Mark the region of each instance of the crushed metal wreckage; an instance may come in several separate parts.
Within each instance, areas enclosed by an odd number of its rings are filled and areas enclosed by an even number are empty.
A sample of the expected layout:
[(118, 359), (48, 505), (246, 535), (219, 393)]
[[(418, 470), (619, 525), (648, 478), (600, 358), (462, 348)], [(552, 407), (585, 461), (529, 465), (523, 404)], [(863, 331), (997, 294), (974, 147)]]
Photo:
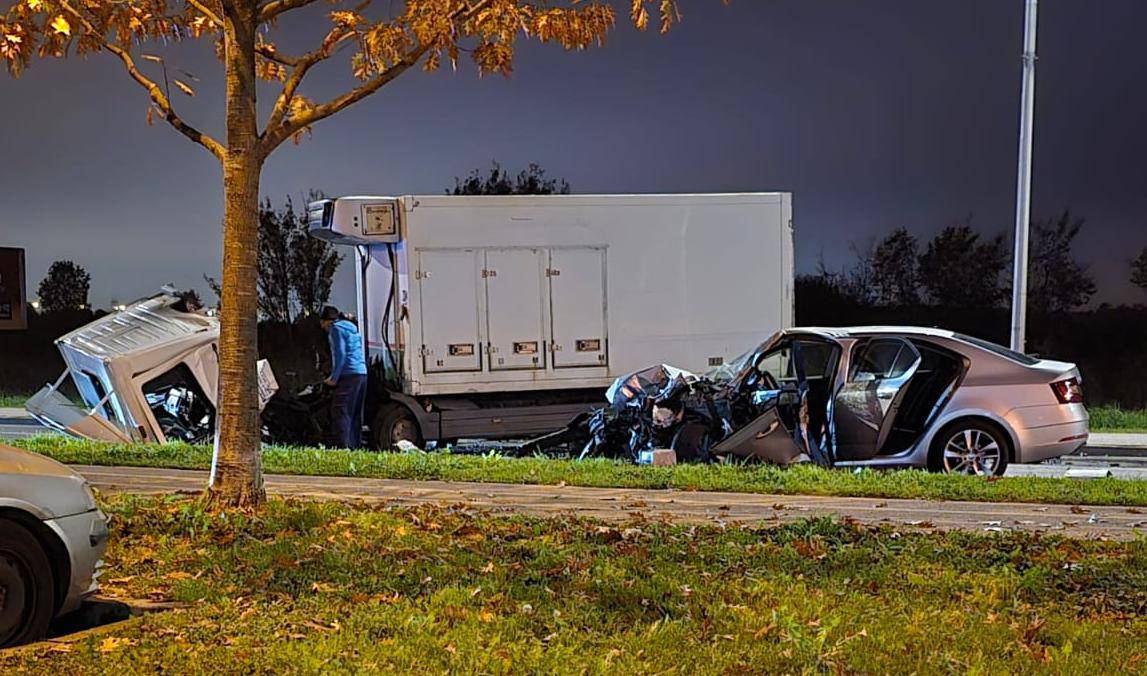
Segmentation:
[(527, 453), (564, 451), (580, 459), (591, 457), (623, 458), (638, 462), (646, 461), (653, 450), (670, 449), (675, 452), (677, 462), (715, 462), (736, 459), (786, 464), (806, 459), (824, 465), (831, 464), (829, 420), (816, 406), (810, 407), (808, 383), (800, 371), (800, 344), (796, 342), (791, 363), (798, 371), (782, 383), (766, 369), (758, 368), (759, 359), (775, 342), (776, 336), (733, 361), (700, 375), (662, 364), (618, 378), (606, 392), (607, 406), (578, 416), (565, 429), (528, 441), (521, 450)]
[[(208, 443), (214, 435), (219, 374), (218, 355), (219, 320), (188, 305), (169, 288), (162, 293), (130, 304), (122, 311), (108, 314), (59, 338), (56, 343), (66, 367), (60, 377), (27, 400), (25, 409), (43, 424), (72, 436), (114, 442), (165, 442)], [(309, 388), (296, 395), (281, 394), (267, 360), (258, 361), (258, 389), (264, 440), (279, 443), (307, 443), (320, 434), (327, 395), (321, 388)], [(70, 375), (82, 404), (70, 399), (59, 390)]]

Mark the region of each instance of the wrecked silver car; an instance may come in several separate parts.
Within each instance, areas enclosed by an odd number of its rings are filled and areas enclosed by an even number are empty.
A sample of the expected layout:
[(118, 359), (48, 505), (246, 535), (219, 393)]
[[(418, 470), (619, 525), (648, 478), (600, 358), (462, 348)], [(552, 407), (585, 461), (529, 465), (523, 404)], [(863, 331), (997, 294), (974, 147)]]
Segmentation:
[(826, 466), (870, 465), (925, 467), (936, 471), (1001, 475), (1009, 462), (1035, 462), (1073, 452), (1087, 440), (1088, 416), (1082, 402), (1080, 371), (1072, 364), (1035, 358), (974, 338), (943, 330), (907, 326), (785, 330), (731, 362), (699, 375), (662, 364), (619, 378), (606, 393), (608, 406), (578, 417), (567, 428), (528, 443), (528, 452), (565, 448), (579, 457), (602, 456), (644, 461), (654, 449), (671, 449), (680, 463), (743, 459), (785, 464), (805, 460)]
[[(43, 424), (73, 436), (113, 442), (209, 442), (214, 435), (218, 369), (219, 320), (188, 307), (179, 297), (168, 291), (130, 304), (124, 310), (103, 316), (63, 336), (55, 341), (67, 368), (54, 383), (44, 387), (26, 402), (26, 410)], [(267, 361), (259, 361), (258, 371), (260, 408), (264, 407), (278, 388)], [(83, 403), (75, 403), (59, 390), (70, 376)]]

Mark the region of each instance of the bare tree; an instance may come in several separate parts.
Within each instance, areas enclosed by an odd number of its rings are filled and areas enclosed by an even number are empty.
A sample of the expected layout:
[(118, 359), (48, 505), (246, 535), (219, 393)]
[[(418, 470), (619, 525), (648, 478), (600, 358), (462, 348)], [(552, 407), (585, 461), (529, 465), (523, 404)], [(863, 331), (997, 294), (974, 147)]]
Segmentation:
[[(307, 235), (305, 214), (294, 214), (288, 199), (288, 210), (292, 210), (291, 222), (292, 226), (290, 269), (290, 283), (301, 314), (316, 314), (329, 302), (334, 276), (343, 258), (330, 243)], [(307, 198), (308, 203), (322, 198), (322, 192), (312, 191)]]
[(967, 223), (946, 227), (930, 241), (919, 262), (919, 273), (922, 286), (927, 290), (929, 299), (935, 305), (960, 308), (993, 307), (1000, 305), (1006, 294), (1006, 288), (1002, 283), (1001, 276), (1007, 263), (1007, 255), (1001, 235), (985, 240)]
[(1054, 313), (1068, 311), (1086, 304), (1096, 292), (1096, 285), (1092, 276), (1085, 266), (1076, 260), (1072, 251), (1074, 242), (1084, 224), (1084, 219), (1073, 219), (1070, 212), (1065, 210), (1058, 218), (1032, 222), (1032, 240), (1029, 258), (1029, 285), (1028, 298), (1029, 306), (1035, 310)]
[(297, 224), (292, 203), (288, 197), (286, 207), (282, 212), (274, 210), (268, 198), (260, 205), (257, 244), (257, 304), (260, 315), (265, 319), (289, 324), (292, 319), (291, 274), (292, 244)]
[(1131, 274), (1130, 281), (1140, 288), (1147, 290), (1147, 248), (1144, 248), (1135, 259), (1131, 262)]
[(906, 228), (900, 227), (887, 236), (875, 247), (872, 257), (872, 279), (876, 301), (881, 304), (892, 306), (911, 306), (919, 303), (919, 247), (916, 239)]

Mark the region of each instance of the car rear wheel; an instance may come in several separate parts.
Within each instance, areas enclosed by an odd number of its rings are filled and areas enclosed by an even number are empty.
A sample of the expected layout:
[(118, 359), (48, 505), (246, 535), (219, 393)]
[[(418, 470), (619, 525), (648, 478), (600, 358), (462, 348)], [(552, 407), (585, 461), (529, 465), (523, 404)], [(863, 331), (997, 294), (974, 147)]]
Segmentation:
[(42, 639), (46, 634), (54, 612), (55, 596), (51, 565), (43, 548), (32, 533), (16, 522), (0, 517), (0, 648), (18, 645)]
[(407, 441), (420, 448), (424, 445), (424, 441), (419, 424), (413, 413), (404, 406), (390, 401), (380, 406), (371, 427), (371, 436), (372, 448), (379, 451), (396, 450), (400, 441)]
[(934, 471), (951, 474), (962, 474), (978, 476), (1001, 476), (1008, 465), (1009, 447), (1003, 432), (989, 423), (976, 420), (958, 422), (943, 429), (937, 435), (930, 453), (929, 466)]

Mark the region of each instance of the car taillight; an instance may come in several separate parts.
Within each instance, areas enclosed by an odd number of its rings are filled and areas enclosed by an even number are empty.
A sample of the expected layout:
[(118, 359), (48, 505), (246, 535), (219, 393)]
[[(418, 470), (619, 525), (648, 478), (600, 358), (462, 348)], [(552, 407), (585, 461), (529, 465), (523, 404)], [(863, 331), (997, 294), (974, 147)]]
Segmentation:
[(1063, 404), (1078, 403), (1083, 403), (1083, 395), (1081, 385), (1078, 379), (1073, 377), (1064, 380), (1053, 382), (1051, 386), (1059, 402)]

